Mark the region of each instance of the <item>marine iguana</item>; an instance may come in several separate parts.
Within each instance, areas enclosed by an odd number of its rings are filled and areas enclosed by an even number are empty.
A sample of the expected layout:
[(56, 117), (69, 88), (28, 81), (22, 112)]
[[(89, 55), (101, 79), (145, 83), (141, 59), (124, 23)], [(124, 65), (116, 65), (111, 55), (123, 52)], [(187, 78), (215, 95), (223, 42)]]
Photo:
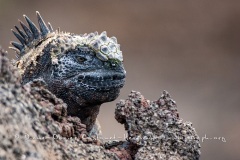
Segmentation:
[(50, 23), (47, 26), (38, 11), (36, 12), (40, 31), (36, 26), (25, 14), (24, 17), (29, 27), (19, 20), (22, 29), (16, 26), (15, 27), (17, 31), (12, 30), (13, 33), (20, 42), (11, 42), (13, 47), (9, 47), (16, 51), (18, 57), (14, 65), (19, 69), (21, 76), (21, 81), (23, 85), (36, 79), (42, 79), (47, 84), (47, 88), (58, 97), (62, 99), (68, 106), (67, 110), (69, 115), (79, 117), (83, 123), (87, 125), (87, 131), (90, 131), (93, 127), (99, 112), (100, 105), (105, 102), (113, 101), (118, 97), (120, 90), (124, 85), (126, 72), (123, 66), (123, 60), (122, 53), (115, 37), (108, 37), (105, 31), (100, 34), (96, 32), (88, 34), (79, 35), (77, 34), (60, 32), (60, 30), (54, 31)]

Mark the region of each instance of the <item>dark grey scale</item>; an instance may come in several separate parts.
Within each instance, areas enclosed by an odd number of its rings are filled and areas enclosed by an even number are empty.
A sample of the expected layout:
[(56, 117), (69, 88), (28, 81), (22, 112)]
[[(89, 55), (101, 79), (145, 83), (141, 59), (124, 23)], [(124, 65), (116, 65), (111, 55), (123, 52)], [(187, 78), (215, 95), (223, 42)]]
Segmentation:
[(91, 86), (92, 86), (93, 81), (92, 83), (92, 81), (88, 81), (88, 85)]
[(34, 39), (39, 39), (40, 38), (40, 34), (38, 29), (32, 21), (25, 15), (24, 16), (24, 17), (27, 22), (32, 33)]
[(59, 77), (59, 74), (57, 72), (53, 72), (53, 76), (55, 77)]
[(95, 91), (95, 88), (91, 87), (90, 86), (89, 90), (94, 91)]
[(32, 42), (34, 38), (32, 33), (30, 29), (21, 21), (19, 19), (20, 24), (25, 32), (28, 38), (27, 45), (28, 45)]
[(83, 81), (83, 79), (78, 78), (78, 82), (82, 83)]
[(112, 80), (112, 76), (110, 75), (108, 75), (104, 77), (104, 81), (107, 80)]
[(113, 76), (113, 80), (117, 80), (121, 79), (119, 75), (117, 74)]
[(54, 68), (58, 68), (61, 64), (59, 62), (57, 63), (52, 64), (52, 65)]
[(62, 74), (63, 72), (63, 70), (57, 70), (58, 75), (59, 74)]
[(84, 75), (80, 75), (79, 74), (78, 79), (82, 80), (86, 77)]
[(13, 30), (12, 31), (13, 33), (16, 37), (21, 43), (23, 45), (27, 44), (26, 43), (25, 39), (20, 35)]
[(25, 40), (26, 45), (27, 44), (28, 38), (28, 36), (20, 29), (16, 26), (15, 27), (16, 29), (24, 40)]
[[(17, 42), (11, 42), (12, 45), (21, 52), (22, 52), (22, 51), (24, 48), (25, 47), (21, 44)], [(20, 53), (20, 55), (21, 55), (21, 54)]]
[(65, 71), (65, 73), (71, 74), (70, 69), (66, 68)]
[(68, 74), (70, 78), (71, 77), (74, 75), (75, 77), (76, 73), (77, 72), (70, 70), (68, 70)]
[(96, 81), (100, 81), (100, 76), (97, 76), (93, 79)]
[(86, 75), (85, 77), (85, 81), (86, 79), (87, 81), (92, 79), (90, 75)]
[[(44, 37), (49, 33), (50, 33), (50, 31), (48, 27), (47, 26), (39, 13), (40, 12), (37, 12), (38, 24), (39, 22), (41, 36)], [(51, 25), (50, 28), (52, 28)]]
[(59, 70), (59, 65), (54, 65), (53, 67), (53, 71), (56, 72), (60, 71)]
[(91, 85), (92, 87), (96, 87), (97, 83), (95, 81), (91, 81)]

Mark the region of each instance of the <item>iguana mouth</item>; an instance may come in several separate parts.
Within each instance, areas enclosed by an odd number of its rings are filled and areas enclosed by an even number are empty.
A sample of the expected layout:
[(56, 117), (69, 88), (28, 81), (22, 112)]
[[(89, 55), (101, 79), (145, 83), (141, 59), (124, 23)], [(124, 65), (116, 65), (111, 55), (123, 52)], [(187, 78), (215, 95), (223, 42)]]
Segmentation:
[(118, 89), (123, 87), (125, 82), (125, 74), (121, 73), (113, 73), (115, 74), (109, 73), (111, 74), (97, 75), (80, 75), (77, 77), (78, 81), (81, 85), (82, 86), (87, 88), (91, 90), (102, 91), (108, 91), (114, 89)]

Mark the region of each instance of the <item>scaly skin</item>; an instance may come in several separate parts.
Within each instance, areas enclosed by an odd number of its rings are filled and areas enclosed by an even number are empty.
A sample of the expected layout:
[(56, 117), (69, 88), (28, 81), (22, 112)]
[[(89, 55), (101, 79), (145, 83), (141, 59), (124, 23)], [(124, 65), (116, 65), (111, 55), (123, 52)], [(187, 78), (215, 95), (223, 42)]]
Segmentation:
[(98, 36), (97, 32), (83, 35), (78, 35), (57, 31), (53, 31), (51, 25), (47, 27), (38, 12), (37, 13), (40, 31), (32, 22), (28, 17), (24, 16), (29, 26), (29, 30), (20, 20), (20, 23), (25, 32), (21, 31), (17, 26), (16, 28), (19, 33), (13, 31), (14, 35), (18, 38), (21, 43), (11, 42), (14, 47), (13, 49), (19, 54), (19, 57), (15, 64), (19, 70), (22, 76), (22, 85), (36, 79), (43, 79), (46, 83), (49, 90), (64, 101), (68, 106), (68, 114), (70, 115), (79, 117), (83, 123), (87, 125), (87, 130), (90, 131), (95, 123), (99, 110), (100, 105), (103, 103), (115, 100), (118, 96), (121, 88), (124, 86), (125, 78), (125, 72), (122, 61), (122, 54), (119, 47), (120, 47), (115, 37), (108, 38), (105, 31)]

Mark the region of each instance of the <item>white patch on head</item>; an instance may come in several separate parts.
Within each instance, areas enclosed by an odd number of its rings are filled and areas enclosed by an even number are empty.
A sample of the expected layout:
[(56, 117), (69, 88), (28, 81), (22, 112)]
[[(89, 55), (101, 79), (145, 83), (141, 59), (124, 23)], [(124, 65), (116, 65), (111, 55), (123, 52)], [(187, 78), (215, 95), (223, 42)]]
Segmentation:
[(122, 62), (123, 60), (122, 51), (120, 50), (120, 46), (121, 45), (117, 44), (117, 40), (116, 37), (110, 37), (112, 38), (107, 37), (107, 33), (105, 31), (100, 34), (100, 35), (96, 32), (88, 34), (80, 35), (75, 35), (68, 33), (53, 32), (50, 34), (48, 36), (45, 40), (43, 40), (41, 44), (35, 48), (26, 48), (25, 50), (26, 54), (24, 54), (21, 58), (21, 59), (16, 62), (16, 66), (20, 69), (20, 73), (23, 74), (28, 66), (32, 63), (33, 63), (35, 67), (37, 63), (36, 59), (40, 56), (40, 58), (44, 54), (43, 50), (47, 45), (51, 43), (52, 46), (54, 46), (50, 51), (51, 58), (53, 64), (58, 64), (58, 55), (60, 54), (64, 55), (68, 50), (74, 49), (78, 46), (87, 47), (93, 50), (98, 58), (103, 61), (114, 60), (116, 60)]
[(72, 49), (78, 45), (83, 46), (87, 46), (96, 52), (96, 56), (103, 61), (108, 61), (106, 60), (113, 59), (118, 60), (122, 62), (123, 60), (122, 51), (120, 50), (120, 46), (121, 45), (117, 44), (117, 40), (116, 37), (110, 37), (112, 38), (107, 37), (107, 35), (106, 31), (103, 31), (99, 36), (97, 32), (88, 34), (81, 35), (83, 36), (77, 35), (73, 36), (71, 42), (69, 42)]

